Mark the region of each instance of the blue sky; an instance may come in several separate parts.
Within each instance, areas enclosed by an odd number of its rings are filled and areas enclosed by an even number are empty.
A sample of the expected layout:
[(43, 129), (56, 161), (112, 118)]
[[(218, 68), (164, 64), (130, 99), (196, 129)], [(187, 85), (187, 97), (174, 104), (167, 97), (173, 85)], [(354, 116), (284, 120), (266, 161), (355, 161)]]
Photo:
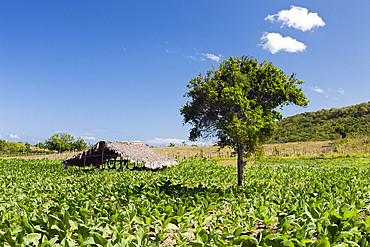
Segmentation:
[(102, 140), (139, 140), (151, 145), (166, 145), (170, 142), (178, 144), (187, 140), (189, 126), (183, 126), (179, 110), (188, 99), (183, 97), (190, 79), (210, 69), (231, 56), (250, 55), (261, 61), (265, 60), (284, 70), (287, 74), (296, 73), (298, 79), (304, 80), (303, 90), (311, 102), (307, 108), (291, 106), (284, 109), (283, 115), (288, 116), (304, 112), (351, 105), (369, 101), (370, 85), (369, 81), (370, 63), (369, 0), (335, 1), (314, 1), (261, 0), (257, 1), (183, 0), (134, 1), (130, 0), (86, 1), (10, 1), (0, 0), (0, 139), (35, 143), (46, 139), (57, 132), (66, 132), (92, 143)]

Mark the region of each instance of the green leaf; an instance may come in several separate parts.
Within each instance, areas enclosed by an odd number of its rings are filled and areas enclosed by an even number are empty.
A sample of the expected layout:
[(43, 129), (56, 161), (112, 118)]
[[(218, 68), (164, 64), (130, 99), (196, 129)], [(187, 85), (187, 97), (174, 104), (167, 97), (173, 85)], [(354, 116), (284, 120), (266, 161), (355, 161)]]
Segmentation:
[(258, 240), (257, 239), (253, 237), (250, 237), (246, 239), (243, 239), (242, 246), (243, 247), (255, 247), (259, 246)]
[(177, 213), (177, 216), (182, 216), (185, 212), (185, 210), (183, 206), (181, 205), (179, 205)]
[(346, 219), (350, 219), (356, 216), (357, 215), (357, 211), (353, 210), (349, 211), (345, 211), (343, 215), (343, 218)]
[(11, 234), (9, 230), (1, 237), (6, 240), (4, 241), (7, 243), (12, 247), (16, 246), (16, 243), (11, 236)]
[(238, 227), (234, 230), (233, 235), (236, 237), (240, 236), (244, 229), (243, 227)]
[(96, 244), (94, 238), (93, 237), (89, 237), (80, 245), (83, 246), (89, 246), (95, 244)]
[(328, 238), (326, 237), (324, 236), (326, 235), (320, 234), (319, 233), (318, 237), (317, 241), (316, 241), (314, 246), (319, 247), (330, 247), (331, 245)]
[(339, 229), (338, 225), (334, 224), (332, 224), (327, 227), (327, 228), (330, 233), (333, 239), (335, 237)]
[(70, 215), (68, 211), (67, 210), (64, 212), (63, 219), (63, 224), (67, 227), (69, 227), (69, 223)]
[(365, 219), (364, 223), (365, 221), (365, 224), (366, 228), (370, 228), (370, 216), (367, 216)]
[(352, 241), (346, 241), (345, 243), (351, 244), (349, 245), (352, 247), (353, 246), (358, 247), (362, 247), (360, 245)]
[(27, 233), (32, 233), (34, 232), (34, 228), (30, 225), (28, 220), (27, 217), (26, 218), (23, 214), (21, 217), (21, 222), (23, 227), (26, 229)]
[(20, 202), (17, 202), (18, 206), (19, 206), (25, 210), (25, 211), (29, 211), (29, 207)]
[(195, 241), (190, 241), (190, 243), (189, 244), (194, 247), (201, 247), (205, 246), (205, 244), (199, 240), (193, 240)]
[(36, 245), (38, 244), (40, 239), (41, 239), (42, 235), (41, 233), (31, 233), (23, 237), (23, 239), (25, 242), (25, 244), (30, 244), (32, 243)]
[(285, 240), (281, 243), (283, 243), (283, 246), (291, 247), (295, 247), (294, 243), (292, 241), (288, 240)]
[(52, 247), (55, 245), (51, 245), (53, 244), (49, 241), (43, 241), (40, 246), (41, 247)]
[(79, 224), (78, 227), (78, 233), (82, 235), (83, 239), (85, 239), (89, 234), (90, 230), (87, 226), (83, 224)]
[(94, 243), (97, 244), (104, 246), (106, 245), (108, 241), (106, 240), (108, 239), (103, 238), (100, 234), (93, 232), (94, 233), (90, 233), (90, 236), (91, 234), (94, 240)]

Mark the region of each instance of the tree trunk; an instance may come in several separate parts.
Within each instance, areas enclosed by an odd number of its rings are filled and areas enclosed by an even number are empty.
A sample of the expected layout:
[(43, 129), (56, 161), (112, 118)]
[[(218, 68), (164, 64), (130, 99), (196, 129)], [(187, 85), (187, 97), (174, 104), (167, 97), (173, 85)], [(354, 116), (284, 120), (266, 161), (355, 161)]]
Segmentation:
[(238, 186), (243, 186), (244, 184), (243, 173), (243, 169), (245, 165), (244, 160), (243, 162), (244, 147), (243, 145), (239, 145), (237, 148), (238, 159), (237, 159), (238, 177)]

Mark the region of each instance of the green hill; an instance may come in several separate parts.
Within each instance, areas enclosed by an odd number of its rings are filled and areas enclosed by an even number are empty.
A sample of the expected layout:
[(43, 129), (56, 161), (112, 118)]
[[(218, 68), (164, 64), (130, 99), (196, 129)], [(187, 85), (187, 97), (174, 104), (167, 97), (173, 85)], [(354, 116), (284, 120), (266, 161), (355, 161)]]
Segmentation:
[(350, 130), (347, 134), (356, 136), (363, 135), (370, 135), (370, 101), (368, 102), (341, 108), (337, 108), (325, 109), (314, 112), (307, 112), (282, 119), (277, 124), (277, 129), (273, 137), (269, 141), (269, 143), (303, 142), (304, 141), (321, 141), (338, 139), (340, 136), (334, 129), (340, 125), (348, 126)]

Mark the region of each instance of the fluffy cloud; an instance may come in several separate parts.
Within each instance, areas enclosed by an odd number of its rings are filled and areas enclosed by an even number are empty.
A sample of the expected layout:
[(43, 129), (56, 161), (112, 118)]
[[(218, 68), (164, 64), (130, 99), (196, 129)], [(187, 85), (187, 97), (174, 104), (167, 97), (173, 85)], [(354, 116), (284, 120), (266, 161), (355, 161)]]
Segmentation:
[(206, 58), (209, 59), (210, 59), (217, 62), (217, 63), (222, 59), (222, 55), (218, 54), (220, 55), (216, 55), (208, 53), (204, 53), (200, 55), (202, 55), (202, 60), (203, 62)]
[(314, 87), (309, 88), (316, 92), (320, 93), (325, 94), (325, 91), (322, 89), (316, 86)]
[(319, 27), (325, 26), (326, 24), (318, 14), (312, 12), (308, 12), (308, 9), (301, 7), (291, 6), (291, 10), (282, 10), (277, 13), (273, 15), (269, 15), (264, 19), (272, 22), (277, 21), (282, 23), (282, 26), (286, 25), (286, 26), (295, 28), (303, 31), (303, 32), (314, 29), (314, 28)]
[(10, 134), (9, 137), (11, 139), (15, 139), (20, 140), (20, 137), (18, 135), (14, 134)]
[(340, 88), (336, 90), (338, 91), (338, 92), (343, 95), (345, 94), (345, 91), (341, 88)]
[(281, 34), (277, 33), (264, 33), (262, 37), (261, 36), (262, 44), (259, 45), (264, 49), (268, 50), (273, 54), (274, 54), (280, 51), (284, 51), (292, 53), (295, 52), (301, 52), (305, 50), (307, 46), (303, 43), (296, 40), (288, 36), (284, 38)]

